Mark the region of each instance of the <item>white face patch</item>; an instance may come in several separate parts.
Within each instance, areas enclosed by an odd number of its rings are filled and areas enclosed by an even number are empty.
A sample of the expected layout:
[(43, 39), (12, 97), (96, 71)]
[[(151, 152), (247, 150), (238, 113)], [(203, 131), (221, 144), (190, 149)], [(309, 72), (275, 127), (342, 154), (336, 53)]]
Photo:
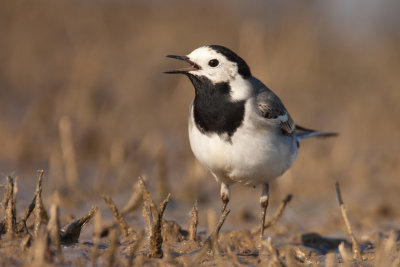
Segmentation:
[[(196, 49), (188, 55), (189, 59), (199, 65), (201, 69), (194, 71), (190, 71), (190, 73), (200, 76), (205, 76), (209, 79), (214, 83), (227, 82), (235, 77), (238, 73), (238, 68), (236, 63), (230, 61), (223, 55), (210, 48), (210, 47), (205, 46)], [(209, 63), (212, 60), (218, 60), (218, 65), (214, 67), (210, 66)]]
[[(205, 76), (214, 83), (218, 83), (225, 82), (229, 83), (231, 87), (231, 98), (236, 101), (243, 100), (247, 99), (251, 94), (251, 87), (250, 83), (241, 76), (238, 72), (238, 68), (237, 63), (229, 60), (223, 55), (219, 53), (211, 48), (207, 46), (203, 46), (194, 50), (189, 54), (187, 56), (190, 60), (197, 64), (200, 68), (199, 70), (190, 71), (189, 73), (199, 76)], [(214, 66), (209, 66), (212, 60), (215, 62), (216, 59), (218, 61), (218, 65)]]

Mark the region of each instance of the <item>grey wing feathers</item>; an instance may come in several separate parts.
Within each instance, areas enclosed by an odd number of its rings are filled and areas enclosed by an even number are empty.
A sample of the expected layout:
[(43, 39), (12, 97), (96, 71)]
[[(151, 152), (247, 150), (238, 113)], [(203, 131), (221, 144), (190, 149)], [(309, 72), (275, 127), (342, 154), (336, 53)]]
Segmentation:
[(288, 135), (292, 135), (295, 131), (295, 124), (289, 113), (288, 113), (280, 99), (270, 90), (263, 86), (259, 91), (257, 95), (257, 101), (258, 109), (263, 117), (272, 121), (277, 121), (275, 122), (279, 124), (283, 134)]
[(259, 111), (263, 117), (275, 123), (279, 124), (281, 130), (283, 134), (288, 135), (295, 135), (298, 140), (299, 140), (311, 137), (327, 137), (336, 136), (339, 134), (332, 132), (322, 132), (309, 129), (296, 125), (290, 115), (287, 111), (280, 99), (268, 88), (258, 80), (254, 78), (253, 84), (256, 88), (256, 99)]

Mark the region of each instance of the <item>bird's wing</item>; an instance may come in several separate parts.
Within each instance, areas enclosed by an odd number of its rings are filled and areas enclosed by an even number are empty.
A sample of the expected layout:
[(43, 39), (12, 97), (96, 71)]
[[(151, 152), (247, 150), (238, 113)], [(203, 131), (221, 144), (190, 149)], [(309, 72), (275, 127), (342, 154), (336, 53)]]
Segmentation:
[(296, 128), (295, 124), (293, 120), (281, 101), (278, 96), (276, 96), (273, 92), (260, 82), (257, 79), (256, 85), (257, 91), (256, 101), (260, 114), (266, 119), (270, 122), (279, 125), (280, 129), (281, 129), (283, 134), (287, 135), (291, 135), (295, 132)]

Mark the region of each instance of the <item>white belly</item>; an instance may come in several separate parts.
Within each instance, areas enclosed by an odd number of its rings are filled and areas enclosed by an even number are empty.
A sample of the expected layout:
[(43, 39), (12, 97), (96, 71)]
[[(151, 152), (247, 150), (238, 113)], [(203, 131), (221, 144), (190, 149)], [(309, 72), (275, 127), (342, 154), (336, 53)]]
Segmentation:
[(259, 127), (256, 129), (250, 125), (246, 129), (243, 125), (238, 129), (231, 138), (231, 142), (216, 134), (202, 134), (189, 116), (189, 138), (191, 147), (194, 154), (199, 161), (215, 175), (216, 179), (226, 184), (231, 184), (237, 182), (254, 185), (267, 183), (283, 174), (292, 164), (296, 157), (297, 153), (297, 148), (296, 141), (291, 137), (271, 134), (270, 129)]

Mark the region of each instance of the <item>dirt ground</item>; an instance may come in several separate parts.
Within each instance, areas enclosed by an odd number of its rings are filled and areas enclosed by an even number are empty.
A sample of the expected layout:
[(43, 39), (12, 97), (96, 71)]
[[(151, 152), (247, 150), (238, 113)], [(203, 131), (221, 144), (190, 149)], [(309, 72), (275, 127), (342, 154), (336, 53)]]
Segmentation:
[[(78, 265), (123, 266), (128, 265), (283, 266), (399, 266), (400, 180), (400, 145), (398, 116), (400, 112), (400, 57), (399, 4), (392, 1), (266, 2), (262, 1), (107, 1), (6, 1), (0, 4), (0, 156), (1, 187), (0, 265)], [(232, 189), (229, 210), (219, 232), (216, 227), (220, 218), (219, 186), (195, 159), (190, 150), (187, 134), (187, 111), (194, 94), (191, 83), (184, 77), (168, 76), (162, 73), (179, 65), (164, 57), (169, 54), (185, 54), (205, 44), (221, 44), (237, 52), (250, 66), (253, 74), (278, 94), (296, 122), (304, 127), (340, 133), (337, 138), (304, 141), (292, 168), (272, 184), (268, 219), (274, 218), (288, 194), (293, 195), (276, 222), (266, 229), (263, 241), (258, 234), (260, 189), (235, 185)], [(361, 248), (356, 254), (339, 205), (335, 182), (339, 182), (346, 212), (355, 238)], [(192, 208), (196, 200), (198, 209), (197, 227), (193, 226)], [(43, 170), (42, 187), (38, 186), (39, 170)], [(159, 206), (171, 193), (164, 211)], [(143, 186), (139, 186), (139, 176), (144, 178)]]

